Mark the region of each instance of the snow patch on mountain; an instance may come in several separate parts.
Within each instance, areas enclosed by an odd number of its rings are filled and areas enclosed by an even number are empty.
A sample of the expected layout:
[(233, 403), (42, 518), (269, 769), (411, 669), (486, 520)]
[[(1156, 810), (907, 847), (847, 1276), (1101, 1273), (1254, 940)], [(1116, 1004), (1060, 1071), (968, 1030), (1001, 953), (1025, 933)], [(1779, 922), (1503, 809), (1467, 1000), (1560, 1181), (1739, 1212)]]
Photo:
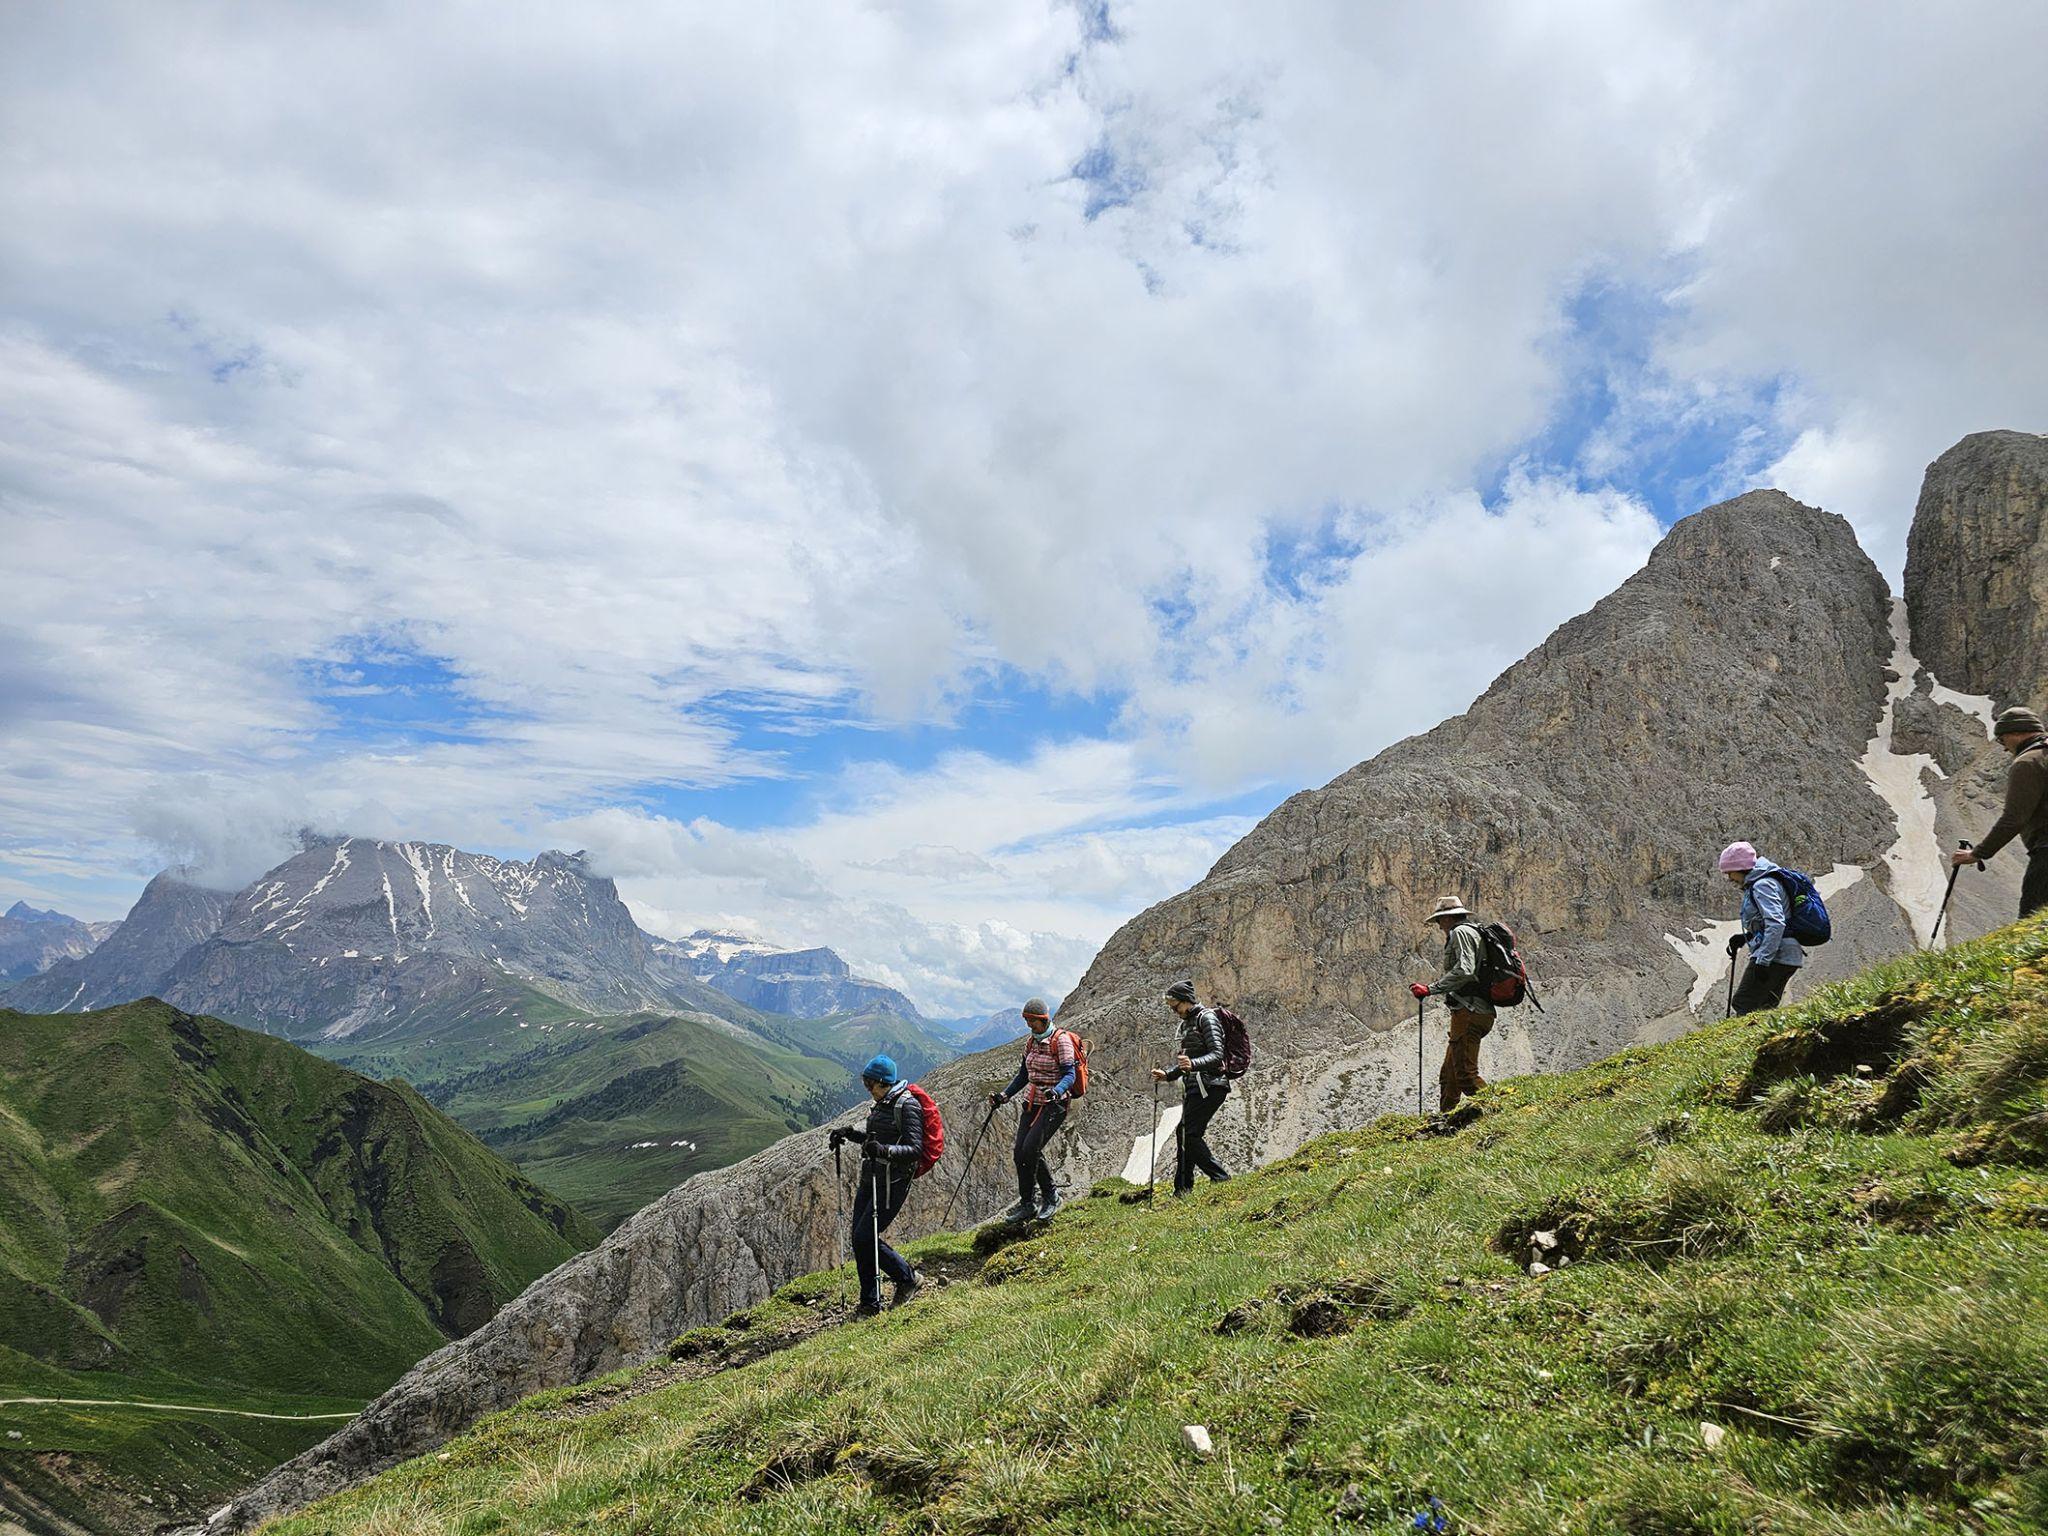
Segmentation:
[(1929, 942), (1943, 895), (1945, 881), (1936, 826), (1936, 805), (1922, 778), (1926, 771), (1945, 777), (1931, 755), (1924, 753), (1901, 754), (1893, 750), (1894, 719), (1898, 702), (1912, 693), (1920, 666), (1912, 655), (1907, 611), (1903, 600), (1892, 599), (1890, 625), (1893, 642), (1891, 668), (1896, 677), (1889, 682), (1879, 724), (1860, 761), (1865, 776), (1892, 810), (1899, 835), (1883, 856), (1891, 875), (1891, 896), (1909, 918), (1919, 943)]

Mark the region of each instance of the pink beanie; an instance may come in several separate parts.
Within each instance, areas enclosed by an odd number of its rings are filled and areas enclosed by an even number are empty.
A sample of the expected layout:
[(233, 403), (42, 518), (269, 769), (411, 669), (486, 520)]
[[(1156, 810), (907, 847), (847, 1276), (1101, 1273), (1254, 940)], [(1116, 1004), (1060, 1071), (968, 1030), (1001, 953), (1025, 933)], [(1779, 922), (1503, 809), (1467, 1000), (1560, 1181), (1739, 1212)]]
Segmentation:
[(1757, 865), (1758, 856), (1753, 846), (1748, 841), (1738, 841), (1725, 848), (1719, 856), (1718, 867), (1721, 872), (1742, 871), (1753, 869)]

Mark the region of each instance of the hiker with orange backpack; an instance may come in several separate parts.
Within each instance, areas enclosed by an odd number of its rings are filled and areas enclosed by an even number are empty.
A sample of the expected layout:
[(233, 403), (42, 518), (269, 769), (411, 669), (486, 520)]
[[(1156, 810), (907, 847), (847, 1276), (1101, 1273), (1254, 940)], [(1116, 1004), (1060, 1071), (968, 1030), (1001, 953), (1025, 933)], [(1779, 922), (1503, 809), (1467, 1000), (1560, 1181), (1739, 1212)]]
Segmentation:
[(1182, 1081), (1185, 1085), (1173, 1194), (1181, 1197), (1192, 1191), (1196, 1171), (1219, 1183), (1231, 1177), (1206, 1144), (1206, 1130), (1230, 1091), (1230, 1078), (1225, 1071), (1225, 1028), (1216, 1010), (1200, 1005), (1192, 981), (1180, 980), (1168, 988), (1163, 998), (1179, 1020), (1179, 1046), (1174, 1067), (1151, 1069), (1154, 1082)]
[(880, 1235), (898, 1215), (915, 1177), (928, 1170), (943, 1146), (943, 1129), (929, 1096), (919, 1086), (901, 1080), (891, 1057), (878, 1054), (863, 1068), (862, 1081), (872, 1100), (865, 1129), (838, 1126), (829, 1133), (829, 1143), (835, 1151), (846, 1140), (862, 1146), (861, 1180), (852, 1218), (852, 1236), (860, 1293), (856, 1316), (872, 1316), (881, 1312), (880, 1275), (886, 1273), (894, 1285), (892, 1304), (899, 1307), (913, 1297), (921, 1284), (914, 1270)]
[(1006, 1088), (989, 1094), (991, 1111), (1023, 1092), (1026, 1100), (1018, 1125), (1014, 1154), (1019, 1193), (1018, 1203), (1004, 1216), (1007, 1221), (1049, 1220), (1061, 1202), (1043, 1149), (1066, 1120), (1070, 1097), (1083, 1090), (1082, 1052), (1073, 1033), (1053, 1027), (1046, 1003), (1035, 996), (1024, 1005), (1022, 1015), (1030, 1031), (1015, 1078)]

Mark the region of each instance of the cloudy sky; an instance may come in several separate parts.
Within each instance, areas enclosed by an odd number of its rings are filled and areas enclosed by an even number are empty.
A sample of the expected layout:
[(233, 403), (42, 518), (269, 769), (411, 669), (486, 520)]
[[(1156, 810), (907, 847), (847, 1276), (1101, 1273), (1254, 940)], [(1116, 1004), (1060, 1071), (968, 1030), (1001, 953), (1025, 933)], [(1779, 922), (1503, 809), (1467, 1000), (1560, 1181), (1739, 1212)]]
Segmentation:
[(1761, 482), (1846, 514), (1894, 576), (1923, 465), (1967, 430), (2048, 427), (2048, 6), (2017, 4), (1209, 4), (1196, 1), (527, 5), (7, 6), (0, 28), (0, 897), (114, 917), (167, 858), (236, 884), (275, 861), (298, 826), (515, 852), (586, 846), (656, 932), (733, 924), (787, 943), (827, 942), (943, 1015), (1063, 990), (1122, 918), (1189, 883), (1266, 808), (1466, 704), (1505, 664), (1635, 569), (1674, 516)]

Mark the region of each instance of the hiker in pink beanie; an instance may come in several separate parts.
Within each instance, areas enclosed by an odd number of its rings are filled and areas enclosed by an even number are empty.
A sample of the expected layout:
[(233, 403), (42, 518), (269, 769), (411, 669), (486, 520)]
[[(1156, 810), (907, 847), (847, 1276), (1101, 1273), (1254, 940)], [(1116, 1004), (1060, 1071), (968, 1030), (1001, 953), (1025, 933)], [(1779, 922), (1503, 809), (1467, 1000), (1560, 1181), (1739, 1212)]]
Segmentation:
[(1804, 948), (1786, 932), (1788, 912), (1786, 885), (1774, 876), (1780, 866), (1760, 856), (1749, 841), (1736, 841), (1720, 852), (1718, 867), (1731, 883), (1742, 887), (1741, 930), (1729, 940), (1729, 964), (1745, 944), (1751, 953), (1732, 1001), (1732, 1013), (1740, 1015), (1779, 1007), (1790, 980), (1805, 961)]

